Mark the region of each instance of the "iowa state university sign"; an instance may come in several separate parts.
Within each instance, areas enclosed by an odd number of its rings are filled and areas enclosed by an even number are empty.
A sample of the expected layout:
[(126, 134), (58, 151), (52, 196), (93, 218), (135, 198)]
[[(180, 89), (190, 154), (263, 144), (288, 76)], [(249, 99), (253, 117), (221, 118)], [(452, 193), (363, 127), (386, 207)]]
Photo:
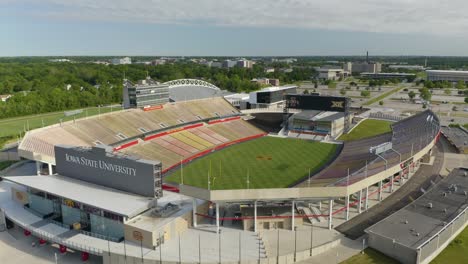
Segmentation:
[(100, 169), (105, 170), (111, 172), (125, 174), (131, 176), (136, 176), (136, 169), (134, 168), (118, 165), (106, 162), (102, 160), (94, 160), (83, 157), (75, 156), (65, 153), (65, 161), (70, 162), (84, 166)]

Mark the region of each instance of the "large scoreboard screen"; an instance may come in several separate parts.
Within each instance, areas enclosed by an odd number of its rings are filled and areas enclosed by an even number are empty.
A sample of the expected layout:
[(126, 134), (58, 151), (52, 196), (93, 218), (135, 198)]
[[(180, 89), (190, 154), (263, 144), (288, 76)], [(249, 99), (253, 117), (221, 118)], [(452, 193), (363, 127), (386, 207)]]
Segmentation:
[(310, 95), (296, 94), (286, 94), (286, 108), (309, 110), (331, 111), (340, 112), (344, 112), (347, 108), (347, 104), (349, 103), (349, 99), (345, 97), (329, 96)]

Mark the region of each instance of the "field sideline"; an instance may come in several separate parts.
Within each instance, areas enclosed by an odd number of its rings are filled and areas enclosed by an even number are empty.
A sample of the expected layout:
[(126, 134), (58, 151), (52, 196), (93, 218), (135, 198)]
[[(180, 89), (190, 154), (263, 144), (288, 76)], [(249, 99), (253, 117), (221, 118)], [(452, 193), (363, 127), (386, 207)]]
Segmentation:
[[(219, 189), (270, 188), (280, 188), (287, 187), (303, 178), (308, 176), (309, 168), (313, 174), (334, 157), (338, 149), (338, 145), (296, 139), (268, 137), (262, 138), (238, 144), (205, 156), (183, 166), (178, 170), (169, 175), (165, 180), (169, 182), (181, 183), (182, 175), (184, 184), (205, 188), (208, 188), (208, 177), (210, 177), (210, 189)], [(249, 178), (249, 186), (246, 185)]]
[(348, 134), (344, 134), (339, 137), (338, 140), (342, 140), (347, 141), (356, 140), (370, 137), (389, 132), (391, 131), (390, 125), (394, 122), (383, 120), (367, 119), (363, 121)]

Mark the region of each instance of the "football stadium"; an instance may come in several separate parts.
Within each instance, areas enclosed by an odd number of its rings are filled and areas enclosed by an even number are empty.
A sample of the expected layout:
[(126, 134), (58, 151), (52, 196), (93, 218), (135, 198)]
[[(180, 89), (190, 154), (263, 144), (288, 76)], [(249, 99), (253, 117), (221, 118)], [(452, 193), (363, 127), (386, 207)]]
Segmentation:
[[(328, 248), (336, 246), (337, 241), (315, 246), (302, 243), (291, 252), (271, 251), (266, 244), (268, 230), (298, 230), (305, 226), (325, 232), (368, 210), (370, 201), (379, 202), (411, 178), (421, 165), (433, 162), (433, 151), (441, 131), (438, 116), (429, 109), (403, 119), (398, 117), (360, 115), (361, 110), (351, 109), (349, 98), (313, 95), (287, 94), (263, 97), (276, 98), (274, 102), (266, 100), (261, 103), (275, 105), (240, 110), (229, 103), (218, 88), (211, 84), (189, 80), (178, 80), (165, 84), (149, 81), (137, 85), (127, 82), (136, 97), (128, 99), (129, 105), (138, 105), (118, 111), (61, 123), (27, 132), (19, 146), (19, 156), (35, 163), (36, 176), (7, 176), (2, 178), (11, 195), (2, 205), (3, 220), (8, 228), (20, 228), (26, 236), (38, 237), (41, 244), (51, 243), (59, 245), (61, 253), (70, 250), (82, 252), (82, 259), (87, 260), (90, 255), (100, 257), (104, 263), (279, 263), (305, 260)], [(281, 123), (276, 133), (271, 133), (256, 125), (255, 112), (274, 114)], [(358, 128), (360, 123), (378, 119), (390, 126), (378, 134)], [(218, 250), (211, 252), (200, 239), (219, 242)], [(342, 135), (350, 135), (356, 127), (361, 137), (344, 141), (338, 138)], [(179, 100), (181, 93), (193, 92), (187, 100)], [(180, 245), (192, 239), (197, 248)], [(221, 238), (221, 230), (237, 229), (240, 233), (224, 231)], [(206, 236), (193, 233), (208, 230)], [(158, 105), (150, 104), (150, 100), (157, 100)], [(183, 250), (196, 253), (184, 255)]]

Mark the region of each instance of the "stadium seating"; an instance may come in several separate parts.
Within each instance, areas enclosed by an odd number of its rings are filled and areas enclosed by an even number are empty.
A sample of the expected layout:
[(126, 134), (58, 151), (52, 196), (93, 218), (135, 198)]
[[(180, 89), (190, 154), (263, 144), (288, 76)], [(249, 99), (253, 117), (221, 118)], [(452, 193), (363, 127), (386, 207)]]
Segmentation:
[[(348, 184), (364, 178), (368, 175), (372, 175), (384, 171), (386, 167), (391, 167), (397, 165), (402, 161), (406, 160), (429, 144), (437, 135), (440, 129), (439, 120), (432, 111), (427, 110), (392, 124), (392, 132), (367, 139), (352, 141), (345, 144), (341, 153), (337, 159), (328, 167), (323, 171), (312, 178), (317, 181), (329, 178), (328, 184)], [(379, 156), (369, 153), (369, 147), (392, 141), (392, 149), (380, 154)], [(350, 179), (347, 179), (347, 168), (350, 168)]]
[[(162, 130), (170, 129), (175, 126), (211, 119), (225, 118), (241, 114), (222, 97), (212, 98), (166, 104), (160, 109), (149, 111), (141, 109), (130, 109), (72, 121), (32, 131), (26, 134), (25, 141), (30, 143), (20, 145), (20, 149), (32, 152), (37, 152), (48, 155), (54, 156), (53, 146), (57, 144), (64, 144), (80, 146), (92, 146), (97, 144), (118, 145), (135, 138), (144, 138), (144, 134)], [(182, 149), (189, 152), (193, 153), (199, 150), (208, 148), (221, 142), (226, 142), (232, 139), (219, 135), (211, 136), (200, 129), (194, 134), (187, 132), (174, 139), (180, 145), (185, 142)], [(30, 138), (41, 139), (36, 145)]]
[[(214, 150), (218, 147), (231, 142), (247, 138), (265, 133), (241, 119), (227, 122), (213, 124), (182, 131), (162, 136), (122, 150), (126, 154), (139, 156), (146, 159), (159, 160), (163, 162), (163, 170), (170, 168), (184, 160), (188, 159), (206, 151)], [(229, 135), (227, 138), (219, 133)]]

